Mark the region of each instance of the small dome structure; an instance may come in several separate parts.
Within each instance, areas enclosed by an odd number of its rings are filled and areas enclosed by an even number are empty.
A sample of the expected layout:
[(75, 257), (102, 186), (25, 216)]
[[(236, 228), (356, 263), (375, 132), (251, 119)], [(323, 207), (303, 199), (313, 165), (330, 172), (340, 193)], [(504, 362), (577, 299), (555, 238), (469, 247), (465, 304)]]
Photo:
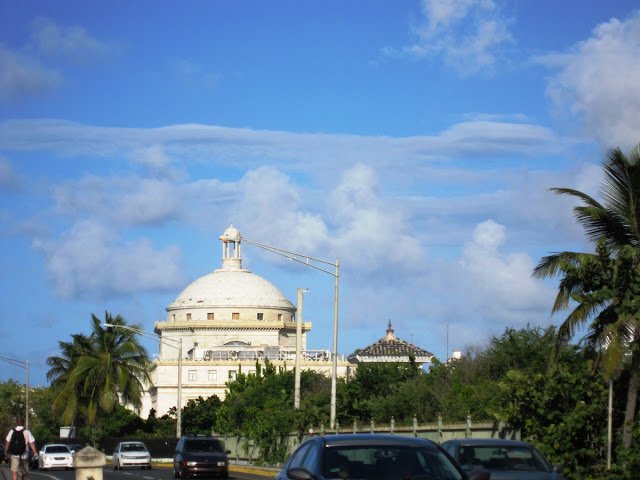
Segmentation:
[(224, 232), (221, 238), (223, 238), (228, 241), (232, 241), (239, 242), (241, 241), (241, 236), (239, 231), (232, 225), (229, 226)]
[(417, 364), (432, 362), (433, 354), (396, 337), (389, 321), (386, 336), (375, 343), (353, 353), (348, 357), (348, 361), (352, 363), (408, 363), (412, 354)]

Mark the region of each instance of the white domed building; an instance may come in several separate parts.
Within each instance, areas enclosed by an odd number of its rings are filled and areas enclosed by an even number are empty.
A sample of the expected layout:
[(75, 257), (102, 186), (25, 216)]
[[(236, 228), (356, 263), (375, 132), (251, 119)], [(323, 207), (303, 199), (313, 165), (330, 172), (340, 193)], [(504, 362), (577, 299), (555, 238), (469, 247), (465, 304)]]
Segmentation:
[[(161, 338), (159, 353), (151, 372), (152, 385), (144, 399), (142, 415), (154, 408), (159, 417), (176, 405), (178, 382), (178, 350), (177, 346), (182, 342), (182, 407), (191, 399), (216, 395), (223, 400), (226, 393), (225, 382), (235, 378), (240, 370), (244, 373), (256, 372), (256, 361), (263, 363), (266, 358), (276, 366), (291, 370), (295, 367), (296, 344), (296, 307), (269, 281), (242, 268), (241, 237), (237, 229), (231, 226), (222, 235), (222, 268), (200, 278), (185, 288), (167, 308), (167, 321), (156, 322), (154, 330)], [(332, 367), (331, 351), (307, 351), (307, 334), (311, 329), (311, 323), (305, 321), (301, 326), (302, 370), (315, 370), (330, 376)], [(354, 366), (345, 360), (344, 355), (338, 355), (337, 376), (346, 376)]]

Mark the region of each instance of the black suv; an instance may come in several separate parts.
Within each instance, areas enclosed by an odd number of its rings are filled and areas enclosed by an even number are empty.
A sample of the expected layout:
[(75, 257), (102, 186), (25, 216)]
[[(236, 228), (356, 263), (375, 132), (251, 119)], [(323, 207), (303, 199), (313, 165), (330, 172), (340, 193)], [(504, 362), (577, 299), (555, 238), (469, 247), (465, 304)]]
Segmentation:
[(225, 451), (220, 440), (214, 437), (196, 435), (198, 436), (182, 436), (178, 442), (174, 455), (174, 478), (186, 478), (190, 476), (199, 477), (215, 477), (227, 479), (229, 472), (229, 464), (227, 455), (230, 451)]

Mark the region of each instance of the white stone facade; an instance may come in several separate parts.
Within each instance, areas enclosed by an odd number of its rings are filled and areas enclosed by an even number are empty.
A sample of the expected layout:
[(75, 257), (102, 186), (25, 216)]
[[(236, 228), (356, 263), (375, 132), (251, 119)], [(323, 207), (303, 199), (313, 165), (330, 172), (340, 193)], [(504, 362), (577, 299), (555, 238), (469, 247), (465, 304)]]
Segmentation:
[[(143, 417), (152, 407), (160, 417), (177, 404), (178, 366), (178, 343), (182, 341), (182, 407), (191, 399), (206, 398), (215, 394), (222, 400), (226, 394), (225, 383), (240, 373), (256, 372), (256, 362), (262, 366), (266, 358), (276, 366), (292, 370), (295, 365), (296, 343), (296, 307), (270, 282), (242, 268), (240, 233), (231, 225), (222, 235), (222, 268), (200, 278), (187, 287), (167, 309), (167, 321), (156, 322), (154, 330), (161, 337), (159, 357), (155, 362), (151, 373), (152, 385), (143, 397)], [(302, 370), (314, 370), (330, 376), (332, 367), (331, 351), (307, 351), (307, 334), (311, 329), (311, 323), (306, 322), (301, 325)], [(338, 356), (338, 377), (349, 375), (351, 366), (342, 356)]]

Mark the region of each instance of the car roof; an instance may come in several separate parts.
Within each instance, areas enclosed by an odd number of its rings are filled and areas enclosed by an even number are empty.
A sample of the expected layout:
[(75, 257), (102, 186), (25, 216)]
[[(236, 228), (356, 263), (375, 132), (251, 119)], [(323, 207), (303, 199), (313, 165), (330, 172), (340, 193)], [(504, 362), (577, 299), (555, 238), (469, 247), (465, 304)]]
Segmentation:
[(120, 442), (120, 444), (140, 444), (144, 445), (144, 442), (140, 441), (122, 441), (124, 442)]
[(448, 444), (457, 444), (463, 446), (493, 446), (498, 447), (500, 446), (505, 447), (509, 446), (514, 447), (532, 447), (532, 445), (525, 441), (510, 439), (481, 438), (480, 438), (468, 438), (464, 439), (455, 439), (444, 442), (443, 445)]
[(49, 447), (60, 447), (58, 446), (68, 447), (68, 445), (64, 444), (46, 444), (42, 447), (44, 448)]
[(407, 446), (418, 447), (437, 448), (437, 444), (431, 440), (420, 438), (386, 434), (329, 434), (322, 437), (312, 437), (310, 440), (314, 438), (320, 438), (327, 448), (342, 446), (363, 446), (367, 445), (374, 446)]

